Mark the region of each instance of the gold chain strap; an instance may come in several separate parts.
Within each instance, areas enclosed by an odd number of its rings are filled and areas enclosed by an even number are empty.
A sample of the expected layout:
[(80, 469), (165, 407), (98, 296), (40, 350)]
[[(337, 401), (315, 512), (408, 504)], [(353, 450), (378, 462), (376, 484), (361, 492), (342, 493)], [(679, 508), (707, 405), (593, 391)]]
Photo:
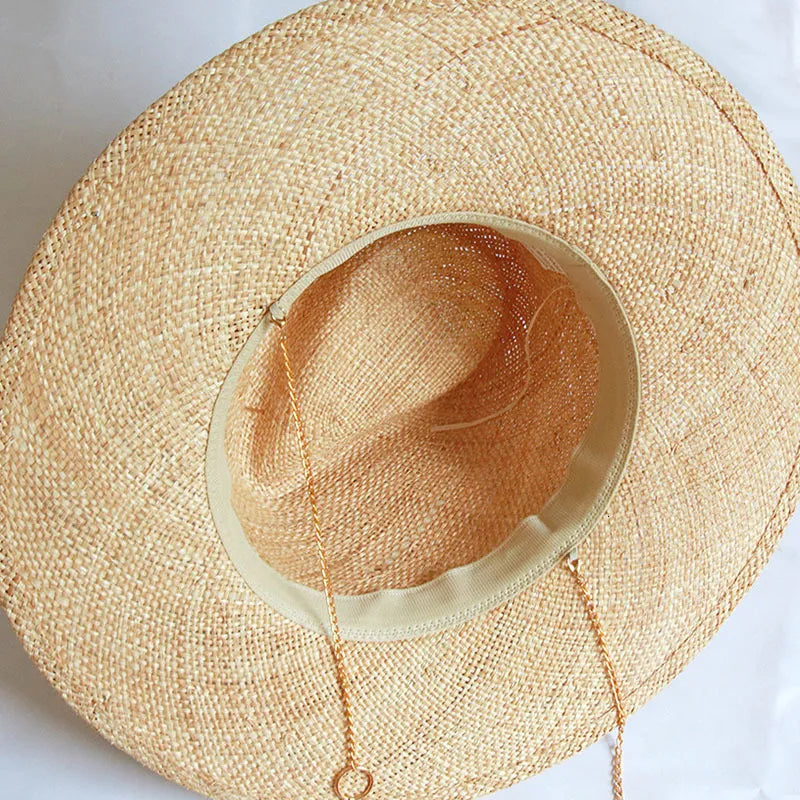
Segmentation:
[[(344, 766), (333, 776), (332, 789), (339, 800), (363, 800), (373, 788), (373, 777), (370, 771), (359, 765), (357, 759), (349, 677), (327, 559), (306, 432), (300, 411), (294, 375), (287, 346), (283, 319), (270, 318), (280, 329), (280, 343), (292, 416), (298, 439), (307, 495), (311, 510), (318, 558), (326, 599), (331, 632), (331, 645), (344, 715), (346, 760)], [(574, 577), (599, 646), (604, 668), (609, 682), (616, 715), (618, 730), (613, 754), (612, 773), (613, 800), (623, 800), (622, 767), (622, 746), (626, 717), (618, 681), (597, 609), (581, 570), (578, 557), (569, 555), (564, 563)], [(351, 773), (359, 775), (364, 783), (363, 788), (355, 794), (346, 794), (341, 787), (342, 778)]]
[(576, 555), (571, 554), (566, 557), (565, 566), (574, 577), (585, 606), (586, 612), (596, 637), (602, 659), (604, 669), (609, 682), (616, 715), (617, 727), (617, 734), (612, 757), (612, 788), (614, 800), (624, 800), (623, 790), (622, 761), (623, 736), (627, 716), (622, 701), (621, 691), (612, 660), (609, 652), (603, 627), (601, 623), (596, 605), (591, 595), (579, 561)]
[[(345, 765), (333, 777), (332, 788), (339, 800), (363, 800), (372, 789), (373, 777), (369, 771), (359, 765), (357, 760), (352, 707), (350, 693), (350, 679), (346, 664), (343, 644), (325, 549), (324, 537), (321, 524), (307, 438), (300, 411), (294, 376), (288, 351), (283, 320), (272, 319), (280, 328), (280, 342), (292, 415), (298, 439), (308, 500), (311, 507), (318, 559), (324, 588), (331, 631), (331, 644), (344, 715), (346, 760)], [(364, 783), (363, 788), (355, 794), (345, 794), (341, 787), (341, 780), (350, 773), (359, 774)]]

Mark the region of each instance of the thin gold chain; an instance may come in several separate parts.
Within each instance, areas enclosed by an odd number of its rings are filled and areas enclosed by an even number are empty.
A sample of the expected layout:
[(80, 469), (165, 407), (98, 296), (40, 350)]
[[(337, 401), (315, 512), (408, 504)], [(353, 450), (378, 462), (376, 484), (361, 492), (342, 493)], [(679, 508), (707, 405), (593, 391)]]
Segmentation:
[[(307, 437), (301, 413), (294, 375), (286, 341), (284, 320), (271, 319), (280, 329), (280, 343), (292, 416), (298, 440), (307, 495), (311, 510), (317, 553), (326, 600), (331, 632), (331, 645), (344, 716), (346, 763), (333, 778), (333, 789), (339, 800), (363, 800), (372, 789), (373, 775), (358, 763), (356, 755), (356, 739), (354, 731), (350, 676), (347, 667), (327, 558)], [(622, 752), (626, 715), (622, 701), (619, 683), (596, 606), (584, 577), (577, 557), (568, 556), (564, 564), (574, 577), (583, 600), (588, 618), (595, 634), (610, 687), (617, 720), (617, 733), (612, 762), (612, 787), (614, 800), (624, 800), (622, 773)], [(342, 778), (350, 772), (360, 775), (365, 785), (359, 792), (348, 794), (344, 793), (340, 785)]]
[[(292, 415), (298, 440), (307, 495), (311, 509), (318, 559), (326, 600), (331, 632), (331, 644), (344, 716), (346, 761), (345, 765), (333, 778), (333, 789), (339, 800), (361, 800), (370, 792), (373, 782), (371, 773), (359, 765), (356, 756), (356, 740), (354, 729), (350, 678), (347, 668), (343, 644), (327, 558), (307, 437), (300, 410), (294, 375), (286, 341), (284, 321), (272, 318), (280, 329), (280, 343)], [(339, 785), (343, 777), (351, 772), (361, 775), (364, 787), (356, 793), (345, 794)]]
[(623, 703), (619, 683), (607, 644), (604, 630), (601, 623), (596, 605), (589, 590), (586, 580), (581, 570), (579, 559), (571, 555), (566, 558), (565, 565), (574, 577), (585, 606), (586, 612), (596, 637), (601, 655), (605, 672), (608, 679), (616, 715), (617, 727), (617, 734), (612, 757), (612, 788), (614, 800), (624, 800), (623, 787), (622, 761), (623, 737), (627, 715)]

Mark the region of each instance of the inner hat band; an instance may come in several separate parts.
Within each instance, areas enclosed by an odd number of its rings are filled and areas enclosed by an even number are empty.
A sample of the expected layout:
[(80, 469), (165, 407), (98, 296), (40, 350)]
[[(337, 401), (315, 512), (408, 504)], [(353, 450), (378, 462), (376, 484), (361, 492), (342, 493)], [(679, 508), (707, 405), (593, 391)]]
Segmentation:
[(265, 562), (249, 542), (231, 504), (232, 483), (224, 448), (225, 423), (234, 390), (245, 365), (265, 336), (274, 328), (271, 319), (284, 319), (293, 302), (319, 277), (344, 263), (354, 254), (383, 236), (410, 228), (452, 223), (467, 223), (489, 227), (527, 247), (548, 268), (560, 271), (569, 279), (577, 302), (596, 330), (599, 361), (599, 382), (593, 415), (584, 438), (575, 450), (562, 485), (537, 513), (523, 518), (500, 546), (475, 562), (448, 570), (427, 583), (403, 589), (385, 589), (358, 595), (335, 595), (340, 625), (344, 639), (389, 640), (414, 637), (456, 625), (505, 601), (534, 582), (587, 535), (608, 504), (624, 470), (634, 436), (640, 389), (638, 360), (633, 335), (618, 298), (595, 265), (582, 252), (537, 226), (500, 216), (467, 212), (454, 212), (410, 219), (376, 230), (351, 243), (303, 274), (269, 309), (239, 352), (222, 384), (211, 418), (205, 463), (208, 495), (212, 516), (227, 553), (249, 587), (280, 614), (309, 629), (330, 634), (324, 593), (289, 579)]

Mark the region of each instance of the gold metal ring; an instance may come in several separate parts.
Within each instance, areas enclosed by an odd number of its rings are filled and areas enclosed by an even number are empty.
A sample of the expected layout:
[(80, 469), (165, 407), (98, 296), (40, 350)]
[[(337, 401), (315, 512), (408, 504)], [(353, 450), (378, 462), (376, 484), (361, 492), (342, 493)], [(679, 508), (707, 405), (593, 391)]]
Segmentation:
[[(373, 775), (365, 768), (353, 765), (347, 765), (334, 775), (332, 786), (335, 794), (339, 800), (363, 800), (370, 792), (373, 786)], [(352, 772), (362, 776), (365, 781), (365, 787), (359, 792), (351, 795), (343, 794), (340, 788), (340, 783), (344, 776)]]

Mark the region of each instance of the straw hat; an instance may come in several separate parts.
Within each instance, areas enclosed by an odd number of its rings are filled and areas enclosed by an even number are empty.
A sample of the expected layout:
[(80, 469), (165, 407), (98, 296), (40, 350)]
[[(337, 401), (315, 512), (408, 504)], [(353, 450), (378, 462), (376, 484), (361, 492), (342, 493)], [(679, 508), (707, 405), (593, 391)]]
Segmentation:
[(332, 1), (268, 27), (204, 65), (145, 111), (99, 156), (65, 201), (34, 256), (2, 339), (2, 530), (0, 597), (25, 648), (69, 703), (106, 737), (164, 776), (215, 798), (313, 797), (468, 798), (504, 787), (576, 752), (624, 720), (676, 675), (713, 634), (769, 558), (798, 499), (800, 344), (797, 188), (756, 115), (723, 78), (685, 46), (624, 12), (594, 0)]

